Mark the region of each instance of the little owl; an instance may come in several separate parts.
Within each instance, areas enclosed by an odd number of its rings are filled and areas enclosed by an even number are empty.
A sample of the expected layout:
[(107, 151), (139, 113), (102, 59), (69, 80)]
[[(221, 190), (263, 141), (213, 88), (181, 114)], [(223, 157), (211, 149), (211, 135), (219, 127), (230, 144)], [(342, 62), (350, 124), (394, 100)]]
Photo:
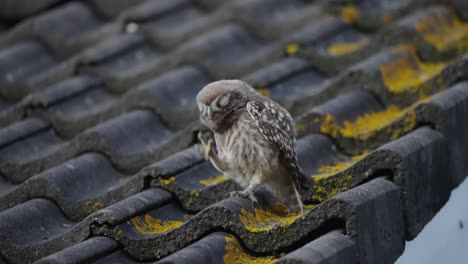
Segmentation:
[(294, 121), (289, 113), (281, 106), (270, 99), (261, 95), (245, 82), (238, 80), (221, 80), (207, 85), (197, 94), (197, 101), (201, 120), (214, 134), (216, 145), (216, 152), (212, 147), (212, 140), (206, 140), (200, 132), (199, 137), (202, 144), (205, 158), (210, 160), (215, 168), (236, 182), (245, 190), (238, 192), (234, 192), (230, 195), (248, 198), (253, 202), (257, 201), (254, 195), (255, 188), (262, 184), (267, 185), (277, 199), (287, 207), (288, 214), (298, 214), (303, 212), (303, 205), (300, 193), (302, 183), (306, 181), (305, 176), (298, 164), (295, 148), (295, 130)]

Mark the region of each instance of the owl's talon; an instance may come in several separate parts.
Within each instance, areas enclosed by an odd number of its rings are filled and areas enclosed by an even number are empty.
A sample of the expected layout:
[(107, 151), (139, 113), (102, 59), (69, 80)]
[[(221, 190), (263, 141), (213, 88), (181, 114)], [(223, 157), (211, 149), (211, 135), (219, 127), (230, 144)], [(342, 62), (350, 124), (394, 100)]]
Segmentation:
[(212, 145), (213, 141), (211, 138), (207, 141), (202, 132), (200, 131), (198, 134), (198, 139), (200, 140), (202, 148), (202, 152), (203, 152), (205, 159), (207, 159), (208, 160), (212, 150)]
[(240, 191), (233, 191), (228, 193), (227, 192), (226, 197), (231, 198), (241, 197), (239, 194)]
[(243, 191), (234, 191), (227, 194), (230, 198), (236, 198), (236, 197), (249, 199), (253, 204), (258, 204), (258, 201), (253, 192), (253, 191), (247, 189)]

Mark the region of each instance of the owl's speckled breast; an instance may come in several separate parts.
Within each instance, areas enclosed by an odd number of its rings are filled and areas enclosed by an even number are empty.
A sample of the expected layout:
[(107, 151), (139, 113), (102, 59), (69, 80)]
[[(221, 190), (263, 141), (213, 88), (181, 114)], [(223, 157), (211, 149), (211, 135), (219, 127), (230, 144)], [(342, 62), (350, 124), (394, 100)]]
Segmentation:
[(247, 187), (250, 181), (255, 177), (264, 177), (268, 176), (269, 172), (279, 169), (274, 164), (279, 164), (277, 155), (271, 147), (269, 143), (259, 131), (255, 122), (247, 112), (243, 112), (237, 122), (223, 134), (216, 134), (215, 138), (217, 146), (217, 150), (221, 159), (225, 161), (228, 165), (229, 169), (223, 173), (237, 182), (241, 187)]

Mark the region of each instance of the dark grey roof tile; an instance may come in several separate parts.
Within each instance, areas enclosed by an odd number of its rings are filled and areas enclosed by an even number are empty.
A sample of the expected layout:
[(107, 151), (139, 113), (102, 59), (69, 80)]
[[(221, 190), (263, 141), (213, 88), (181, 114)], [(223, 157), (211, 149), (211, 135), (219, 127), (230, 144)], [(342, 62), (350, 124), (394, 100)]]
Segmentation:
[(415, 12), (398, 21), (387, 30), (380, 34), (380, 41), (390, 43), (395, 43), (394, 39), (404, 39), (408, 42), (411, 42), (416, 49), (423, 60), (428, 61), (446, 61), (458, 55), (464, 54), (468, 49), (462, 45), (467, 35), (464, 32), (467, 25), (464, 21), (460, 20), (454, 12), (445, 6), (435, 5), (426, 7)]
[(448, 145), (446, 140), (442, 134), (426, 127), (422, 127), (417, 129), (413, 132), (383, 146), (379, 150), (384, 152), (391, 151), (398, 155), (400, 161), (393, 163), (398, 167), (405, 168), (405, 170), (397, 171), (393, 171), (394, 182), (406, 190), (406, 192), (403, 196), (404, 201), (403, 205), (407, 238), (413, 238), (423, 228), (448, 199), (450, 192), (450, 181), (446, 180), (445, 174), (448, 170), (448, 156), (444, 153), (448, 153)]
[(333, 116), (334, 120), (341, 125), (346, 121), (354, 121), (357, 117), (366, 113), (375, 112), (383, 110), (384, 108), (373, 95), (365, 91), (355, 90), (355, 91), (344, 93), (332, 99), (321, 105), (315, 107), (311, 109), (311, 111), (320, 115), (329, 115)]
[[(7, 82), (11, 83), (16, 81), (19, 79), (23, 79), (38, 74), (54, 64), (54, 60), (53, 58), (40, 43), (31, 41), (18, 44), (2, 51), (0, 54), (1, 62), (2, 82)], [(23, 68), (26, 64), (27, 68)]]
[(126, 10), (136, 5), (141, 3), (143, 1), (137, 0), (94, 0), (90, 1), (95, 8), (96, 8), (96, 12), (97, 12), (106, 18), (114, 18)]
[(142, 214), (150, 210), (161, 207), (172, 202), (174, 202), (170, 193), (164, 190), (157, 188), (149, 188), (124, 199), (101, 210), (100, 210), (88, 217), (94, 220), (96, 225), (92, 226), (97, 229), (102, 228), (112, 228), (117, 225), (125, 223), (137, 215)]
[[(90, 151), (97, 149), (109, 155), (117, 167), (128, 170), (136, 170), (158, 159), (164, 158), (166, 154), (171, 152), (168, 145), (173, 137), (173, 133), (163, 124), (157, 114), (147, 110), (135, 110), (112, 119), (87, 130), (76, 138), (76, 142), (81, 145), (81, 149), (87, 149)], [(193, 141), (190, 137), (189, 142)]]
[(331, 264), (348, 263), (352, 264), (358, 262), (356, 251), (356, 244), (352, 239), (345, 235), (341, 234), (337, 231), (333, 231), (316, 239), (302, 247), (294, 251), (279, 259), (277, 262), (282, 264), (289, 263), (293, 263), (297, 264), (304, 263)]
[(73, 136), (87, 128), (97, 124), (99, 119), (103, 121), (115, 115), (114, 113), (120, 111), (112, 111), (112, 107), (116, 102), (115, 96), (111, 94), (104, 89), (98, 86), (95, 86), (60, 102), (52, 105), (41, 111), (40, 116), (52, 123), (57, 130), (64, 136)]
[(13, 0), (2, 1), (0, 8), (0, 17), (7, 20), (15, 20), (23, 18), (34, 14), (40, 11), (45, 9), (50, 6), (61, 1), (62, 0), (48, 0), (40, 1), (32, 3), (29, 1), (21, 0), (17, 1)]
[(11, 106), (11, 103), (9, 102), (5, 99), (0, 97), (0, 111), (6, 111), (4, 110)]
[(29, 118), (19, 122), (15, 123), (11, 125), (0, 130), (0, 146), (3, 147), (23, 138), (25, 138), (41, 131), (45, 129), (48, 129), (49, 125), (45, 122), (39, 119), (35, 118)]
[[(158, 50), (145, 43), (141, 35), (137, 34), (122, 34), (114, 37), (96, 47), (87, 51), (85, 66), (81, 66), (81, 71), (87, 74), (96, 75), (105, 80), (108, 84), (108, 86), (118, 92), (122, 92), (124, 90), (118, 85), (113, 85), (123, 78), (135, 71), (138, 72), (141, 68), (145, 68), (156, 63), (160, 60), (161, 54)], [(110, 49), (104, 52), (103, 49)]]
[(133, 7), (125, 12), (123, 16), (129, 21), (135, 21), (136, 23), (140, 23), (143, 21), (154, 19), (158, 19), (159, 17), (163, 17), (186, 7), (187, 6), (192, 6), (192, 2), (187, 0), (172, 0), (174, 1), (166, 0), (159, 1), (145, 1)]
[(106, 237), (96, 236), (56, 253), (39, 260), (34, 263), (41, 264), (59, 264), (78, 263), (82, 263), (91, 261), (97, 257), (101, 256), (104, 254), (113, 252), (118, 246), (117, 242), (111, 239)]
[(304, 94), (310, 94), (312, 90), (316, 87), (320, 86), (325, 80), (324, 75), (323, 75), (310, 67), (306, 69), (280, 81), (274, 84), (267, 88), (267, 94), (270, 94), (272, 99), (280, 103), (289, 109), (299, 97), (301, 99)]
[[(344, 150), (348, 153), (359, 154), (368, 149), (374, 149), (379, 146), (414, 128), (416, 124), (413, 111), (406, 112), (394, 106), (387, 108), (378, 101), (374, 96), (367, 92), (360, 90), (355, 90), (350, 92), (342, 93), (325, 103), (315, 107), (300, 116), (297, 121), (297, 128), (299, 136), (312, 133), (323, 133), (333, 138), (340, 149)], [(393, 122), (398, 123), (391, 127), (390, 126)]]
[(1, 236), (0, 248), (6, 259), (12, 263), (20, 263), (31, 262), (39, 258), (65, 248), (85, 239), (89, 233), (89, 229), (85, 227), (86, 223), (76, 223), (69, 220), (63, 216), (58, 208), (50, 201), (43, 199), (34, 199), (15, 207), (7, 210), (0, 213), (0, 224)]
[[(127, 254), (123, 251), (121, 250), (116, 252), (95, 260), (89, 263), (98, 264), (105, 264), (122, 263), (126, 263), (133, 264), (142, 263), (133, 259)], [(149, 262), (144, 262), (147, 263)]]
[(124, 55), (132, 50), (133, 48), (138, 47), (144, 44), (144, 39), (142, 35), (138, 34), (122, 33), (108, 38), (89, 48), (84, 51), (80, 56), (80, 62), (84, 65), (97, 66), (101, 63), (109, 63), (113, 57), (117, 57)]
[[(135, 218), (113, 230), (96, 230), (100, 233), (104, 232), (122, 243), (130, 254), (140, 259), (147, 260), (162, 257), (179, 249), (178, 247), (187, 246), (203, 234), (212, 229), (219, 230), (219, 228), (235, 232), (249, 249), (262, 254), (280, 251), (292, 244), (296, 243), (301, 237), (311, 233), (321, 225), (326, 230), (326, 224), (330, 224), (329, 228), (336, 227), (337, 223), (333, 224), (333, 219), (341, 219), (347, 222), (347, 230), (353, 238), (357, 232), (365, 235), (358, 238), (358, 245), (362, 245), (361, 252), (366, 249), (365, 241), (378, 241), (385, 236), (385, 243), (397, 243), (401, 246), (393, 248), (390, 252), (385, 246), (368, 255), (361, 253), (361, 259), (365, 262), (383, 258), (385, 262), (396, 259), (403, 249), (403, 238), (404, 238), (402, 217), (400, 213), (400, 195), (398, 189), (390, 182), (383, 180), (375, 180), (354, 189), (341, 194), (312, 209), (308, 209), (304, 216), (292, 219), (292, 222), (283, 222), (279, 219), (269, 217), (263, 220), (259, 215), (262, 209), (253, 209), (248, 201), (240, 199), (228, 199), (214, 205), (191, 217), (173, 205), (171, 211), (163, 213), (164, 207)], [(383, 227), (386, 231), (375, 236), (376, 232), (366, 232), (365, 230), (376, 230)], [(387, 216), (386, 221), (377, 225), (374, 219)], [(155, 247), (159, 249), (156, 253), (146, 249)], [(284, 226), (288, 226), (287, 232), (282, 231)], [(358, 214), (356, 218), (350, 216)], [(226, 255), (230, 253), (228, 249)]]
[(285, 45), (284, 50), (287, 55), (300, 55), (307, 59), (316, 68), (323, 73), (330, 74), (330, 75), (339, 73), (353, 64), (380, 50), (382, 46), (382, 41), (375, 41), (372, 35), (367, 32), (360, 31), (344, 22), (336, 17), (330, 16), (322, 19), (315, 23), (308, 23), (304, 25), (288, 37)]
[(136, 110), (110, 120), (87, 131), (87, 133), (93, 133), (101, 134), (117, 152), (126, 153), (136, 153), (142, 151), (146, 148), (151, 148), (161, 143), (165, 139), (170, 136), (171, 131), (167, 129), (159, 119), (158, 116), (150, 111), (144, 110)]
[[(201, 33), (217, 26), (224, 19), (220, 16), (210, 15), (207, 10), (189, 1), (181, 0), (180, 1), (148, 2), (148, 7), (142, 6), (142, 11), (133, 15), (128, 19), (140, 24), (142, 32), (150, 39), (162, 48), (170, 50)], [(170, 5), (166, 2), (170, 2)]]
[[(2, 219), (0, 225), (1, 235), (0, 248), (6, 259), (14, 263), (19, 263), (30, 262), (54, 253), (76, 244), (86, 239), (90, 233), (90, 227), (95, 226), (112, 225), (116, 223), (121, 223), (129, 219), (135, 214), (149, 210), (155, 207), (160, 207), (170, 199), (170, 195), (166, 192), (156, 189), (148, 189), (95, 213), (78, 223), (71, 221), (65, 217), (54, 203), (45, 199), (34, 199), (0, 213), (0, 219)], [(52, 257), (54, 259), (60, 258), (64, 254), (67, 256), (90, 246), (88, 243), (84, 243)], [(113, 242), (106, 239), (107, 242), (100, 243), (104, 248), (94, 248), (99, 251), (112, 246)], [(80, 254), (80, 256), (85, 258), (90, 255)], [(15, 227), (18, 227), (21, 233), (18, 233)], [(15, 235), (10, 234), (15, 231)]]
[(205, 161), (201, 153), (197, 150), (195, 146), (193, 146), (175, 153), (164, 159), (150, 166), (144, 168), (140, 173), (150, 173), (154, 176), (156, 172), (162, 175), (168, 175), (180, 173), (192, 167)]
[(82, 3), (77, 2), (73, 2), (64, 5), (59, 8), (47, 13), (47, 19), (43, 17), (44, 21), (36, 22), (42, 24), (54, 24), (55, 26), (49, 29), (45, 28), (42, 29), (44, 34), (53, 33), (52, 36), (62, 40), (67, 40), (79, 37), (83, 34), (95, 30), (104, 22), (100, 18), (95, 15), (89, 7)]
[[(227, 2), (220, 1), (214, 0), (191, 0), (195, 3), (203, 7), (204, 8), (212, 10), (225, 6), (229, 3)], [(233, 2), (238, 1), (236, 0), (234, 1), (230, 1)]]
[(265, 0), (241, 0), (233, 4), (229, 11), (235, 14), (232, 18), (238, 21), (241, 21), (247, 25), (259, 36), (265, 39), (278, 39), (288, 34), (296, 28), (305, 23), (312, 23), (309, 21), (317, 21), (323, 19), (325, 16), (320, 7), (309, 2), (297, 0), (289, 1), (285, 1), (275, 0), (271, 1)]
[(300, 47), (290, 46), (285, 48), (286, 55), (293, 55), (297, 53), (298, 49), (302, 46), (306, 46), (316, 44), (322, 39), (327, 37), (332, 36), (340, 31), (351, 28), (345, 23), (340, 19), (333, 16), (329, 16), (320, 21), (310, 23), (306, 23), (301, 27), (295, 30), (288, 38), (290, 43), (298, 45)]
[(468, 57), (463, 57), (447, 62), (428, 62), (422, 61), (414, 47), (407, 45), (397, 45), (399, 46), (386, 48), (374, 55), (354, 65), (341, 74), (325, 83), (319, 88), (319, 92), (313, 92), (296, 101), (294, 107), (290, 110), (294, 113), (301, 113), (323, 101), (332, 98), (345, 91), (358, 89), (363, 90), (368, 90), (379, 98), (381, 102), (387, 105), (395, 105), (399, 107), (407, 107), (419, 100), (426, 98), (444, 89), (450, 84), (465, 78), (468, 74), (464, 67), (468, 60)]
[(25, 86), (29, 83), (34, 82), (34, 78), (36, 78), (56, 65), (56, 61), (39, 42), (33, 41), (28, 41), (17, 44), (0, 52), (0, 83), (2, 83), (2, 89), (0, 89), (0, 94), (9, 99), (17, 99), (23, 96), (27, 93), (27, 88)]
[[(298, 160), (305, 174), (310, 175), (318, 173), (321, 167), (334, 164), (338, 162), (343, 159), (348, 157), (340, 151), (336, 146), (334, 142), (328, 137), (322, 134), (311, 134), (300, 138), (296, 141), (296, 149), (298, 156)], [(309, 157), (315, 157), (312, 159)]]
[[(86, 4), (77, 2), (72, 2), (67, 4), (61, 5), (39, 15), (23, 21), (15, 26), (6, 34), (0, 40), (0, 46), (9, 46), (24, 40), (36, 38), (41, 40), (54, 54), (64, 58), (68, 57), (90, 45), (98, 41), (94, 35), (98, 35), (102, 38), (107, 36), (113, 31), (102, 27), (103, 22)], [(98, 31), (103, 31), (98, 34)]]
[(468, 19), (468, 13), (467, 8), (468, 6), (466, 1), (460, 0), (448, 0), (449, 4), (453, 5), (459, 17), (465, 21), (467, 21)]
[(13, 184), (7, 180), (4, 176), (0, 175), (0, 197), (2, 197), (9, 193), (13, 192), (16, 189), (17, 185), (15, 184)]
[(157, 75), (181, 65), (196, 65), (200, 67), (214, 78), (233, 78), (241, 76), (277, 60), (282, 56), (278, 45), (266, 43), (258, 39), (250, 32), (243, 27), (237, 24), (229, 23), (220, 26), (214, 29), (204, 33), (180, 46), (172, 53), (164, 57), (160, 60), (152, 60), (147, 63), (138, 65), (129, 69), (117, 76), (113, 76), (109, 82), (111, 87), (118, 87), (119, 90), (127, 89), (137, 83), (154, 78)]
[(102, 83), (95, 78), (83, 75), (64, 80), (46, 89), (31, 94), (22, 101), (21, 105), (28, 110), (27, 112), (28, 116), (38, 116), (50, 122), (57, 131), (63, 136), (70, 137), (98, 123), (108, 119), (126, 110), (124, 107), (118, 107), (120, 111), (111, 108), (117, 103), (114, 95), (106, 91)]
[(7, 126), (13, 123), (14, 122), (24, 118), (25, 114), (25, 110), (22, 106), (18, 104), (14, 104), (5, 100), (0, 97), (0, 128), (3, 127)]
[(468, 172), (468, 166), (467, 157), (464, 152), (468, 145), (468, 128), (465, 122), (460, 122), (468, 112), (468, 83), (464, 81), (456, 84), (450, 87), (446, 90), (434, 95), (431, 99), (426, 110), (421, 112), (420, 116), (421, 123), (432, 123), (440, 132), (444, 134), (449, 143), (451, 150), (450, 165), (451, 175), (453, 176), (452, 187), (456, 186), (463, 181)]
[(92, 77), (88, 76), (76, 76), (71, 78), (57, 83), (41, 91), (33, 93), (26, 98), (28, 106), (33, 107), (41, 107), (45, 108), (60, 102), (60, 101), (68, 99), (85, 91), (91, 87), (100, 84), (98, 80)]
[(181, 67), (161, 75), (157, 78), (145, 82), (128, 92), (123, 99), (125, 105), (144, 107), (150, 107), (159, 113), (166, 123), (172, 127), (181, 128), (189, 123), (194, 121), (198, 118), (197, 113), (196, 99), (195, 98), (197, 94), (205, 85), (209, 83), (210, 79), (206, 74), (196, 68), (187, 66)]
[[(219, 263), (223, 263), (229, 262), (224, 258), (225, 254), (225, 248), (230, 240), (234, 247), (236, 242), (231, 240), (237, 240), (233, 236), (223, 232), (216, 232), (210, 234), (191, 245), (190, 245), (183, 249), (164, 258), (156, 263)], [(240, 253), (237, 257), (241, 260)], [(235, 259), (230, 259), (231, 262)]]
[(198, 211), (203, 209), (210, 205), (219, 201), (226, 197), (226, 194), (231, 191), (238, 190), (238, 186), (225, 176), (221, 174), (208, 162), (204, 162), (176, 175), (163, 178), (159, 178), (152, 180), (151, 185), (167, 189), (176, 194), (181, 204), (187, 209), (191, 211)]
[(310, 94), (315, 87), (319, 87), (325, 80), (325, 76), (317, 71), (306, 61), (297, 57), (288, 57), (270, 65), (262, 68), (243, 78), (260, 92), (278, 102), (287, 108), (290, 108), (298, 98), (302, 97), (305, 93)]
[(203, 66), (211, 75), (217, 78), (231, 78), (242, 75), (249, 72), (254, 69), (272, 62), (278, 59), (281, 54), (270, 45), (266, 45), (240, 25), (234, 24), (228, 24), (222, 26), (194, 39), (181, 47), (181, 55), (183, 55), (183, 61)]
[(311, 60), (313, 65), (323, 72), (326, 72), (330, 74), (334, 74), (340, 72), (356, 62), (360, 59), (365, 58), (373, 49), (369, 49), (370, 43), (370, 39), (368, 35), (349, 27), (345, 27), (340, 31), (327, 37), (323, 38), (317, 43), (306, 48), (305, 55)]
[(280, 81), (296, 74), (308, 68), (310, 64), (305, 60), (299, 57), (288, 57), (261, 68), (251, 73), (244, 77), (243, 79), (255, 88), (267, 88), (276, 83)]
[(51, 128), (47, 128), (39, 130), (35, 133), (24, 138), (13, 142), (0, 149), (0, 156), (1, 172), (11, 181), (17, 183), (21, 182), (25, 180), (48, 166), (53, 165), (72, 157), (75, 151), (70, 146), (67, 142), (62, 140)]
[(147, 110), (134, 110), (107, 121), (86, 131), (70, 140), (65, 140), (57, 135), (52, 128), (42, 128), (33, 134), (9, 143), (0, 150), (0, 162), (2, 166), (2, 173), (13, 182), (22, 182), (34, 174), (73, 157), (79, 153), (90, 151), (98, 151), (106, 154), (118, 168), (131, 172), (135, 172), (139, 169), (153, 162), (164, 158), (177, 151), (187, 147), (193, 140), (193, 132), (190, 126), (186, 129), (175, 132), (165, 126), (154, 112)]
[(366, 30), (376, 30), (409, 13), (416, 8), (433, 1), (429, 0), (425, 1), (414, 1), (400, 0), (389, 2), (382, 0), (375, 1), (363, 0), (355, 0), (349, 1), (338, 0), (334, 1), (330, 1), (327, 3), (329, 11), (339, 16), (344, 20), (349, 23), (355, 24), (360, 27)]
[(22, 184), (14, 191), (0, 197), (0, 208), (5, 209), (26, 201), (29, 199), (37, 197), (45, 197), (54, 200), (68, 218), (75, 220), (80, 220), (96, 210), (101, 209), (116, 201), (126, 198), (129, 194), (115, 187), (124, 183), (127, 179), (126, 175), (120, 173), (113, 168), (111, 163), (102, 155), (94, 153), (85, 154), (47, 170), (34, 176)]

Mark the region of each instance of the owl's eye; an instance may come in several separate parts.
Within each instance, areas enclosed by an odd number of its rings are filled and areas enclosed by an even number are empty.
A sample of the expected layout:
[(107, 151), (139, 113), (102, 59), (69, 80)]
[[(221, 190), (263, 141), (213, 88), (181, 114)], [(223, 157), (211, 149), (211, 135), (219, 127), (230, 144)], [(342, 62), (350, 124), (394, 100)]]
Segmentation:
[(230, 99), (228, 94), (223, 96), (217, 101), (217, 104), (219, 108), (225, 107), (229, 102), (229, 98)]

